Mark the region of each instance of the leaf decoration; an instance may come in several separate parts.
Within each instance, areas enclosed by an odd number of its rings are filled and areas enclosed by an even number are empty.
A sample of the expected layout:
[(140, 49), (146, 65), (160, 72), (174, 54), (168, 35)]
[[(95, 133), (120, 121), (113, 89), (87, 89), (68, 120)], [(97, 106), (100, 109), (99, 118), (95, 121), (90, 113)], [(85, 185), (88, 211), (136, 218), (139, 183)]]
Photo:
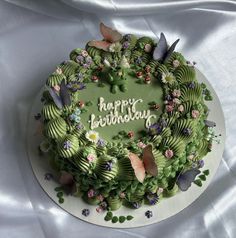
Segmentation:
[(190, 187), (192, 182), (194, 182), (194, 181), (196, 177), (200, 172), (200, 170), (195, 168), (188, 170), (180, 174), (177, 179), (176, 183), (181, 191), (187, 191), (189, 187)]
[(146, 172), (153, 176), (156, 176), (157, 174), (157, 167), (154, 156), (153, 157), (152, 149), (152, 145), (147, 145), (143, 150), (143, 157), (142, 155), (144, 165)]
[(206, 120), (204, 120), (205, 125), (208, 127), (215, 127), (216, 125), (216, 123), (212, 121)]
[(131, 162), (132, 167), (134, 170), (135, 175), (137, 179), (140, 183), (143, 183), (145, 176), (145, 170), (144, 165), (141, 159), (135, 154), (130, 152), (128, 156)]
[(111, 28), (102, 23), (100, 23), (100, 31), (104, 39), (105, 40), (99, 41), (95, 40), (88, 42), (88, 45), (94, 47), (98, 48), (96, 49), (101, 49), (105, 51), (108, 51), (111, 44), (120, 41), (122, 39), (122, 35), (116, 30), (114, 30)]
[(60, 96), (58, 95), (54, 89), (50, 88), (48, 90), (50, 94), (50, 95), (52, 98), (54, 102), (59, 109), (62, 109), (63, 105), (63, 103)]
[(60, 96), (63, 103), (63, 106), (67, 106), (65, 105), (70, 106), (71, 104), (71, 99), (70, 94), (68, 88), (67, 88), (65, 83), (65, 79), (64, 78), (60, 86)]
[(111, 28), (102, 23), (100, 23), (100, 31), (105, 40), (112, 43), (119, 41), (122, 39), (122, 35), (116, 30), (114, 30)]
[(158, 60), (162, 62), (164, 62), (168, 60), (173, 52), (174, 52), (176, 46), (179, 41), (179, 39), (177, 39), (168, 49), (167, 41), (165, 36), (162, 32), (160, 38), (160, 40), (158, 42), (153, 54), (154, 59)]

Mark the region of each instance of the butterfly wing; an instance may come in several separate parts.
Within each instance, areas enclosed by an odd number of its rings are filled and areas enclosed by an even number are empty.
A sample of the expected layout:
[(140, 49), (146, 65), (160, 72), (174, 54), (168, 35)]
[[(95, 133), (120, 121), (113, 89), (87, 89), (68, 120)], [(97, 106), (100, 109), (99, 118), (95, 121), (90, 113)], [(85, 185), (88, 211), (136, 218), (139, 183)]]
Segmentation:
[(109, 47), (110, 47), (111, 43), (106, 41), (97, 41), (93, 40), (95, 41), (91, 41), (87, 44), (90, 46), (94, 47), (98, 49), (101, 49), (105, 51), (108, 51)]
[(192, 169), (188, 170), (181, 174), (179, 176), (176, 183), (177, 183), (177, 184), (181, 191), (185, 191), (189, 189), (188, 188), (192, 185), (191, 184), (195, 179), (196, 177), (200, 172), (201, 171), (195, 168)]
[(161, 32), (160, 38), (154, 51), (153, 55), (154, 59), (159, 60), (163, 60), (165, 56), (168, 49), (168, 47), (165, 35), (162, 33)]
[(146, 172), (153, 176), (156, 176), (158, 171), (157, 169), (157, 165), (155, 161), (155, 159), (152, 152), (152, 145), (146, 145), (148, 146), (144, 147), (143, 152), (143, 161)]
[(164, 58), (163, 61), (167, 61), (170, 57), (171, 55), (174, 51), (176, 46), (180, 39), (177, 39), (169, 48), (166, 53)]
[(70, 90), (66, 87), (65, 80), (64, 78), (60, 86), (60, 96), (64, 106), (66, 105), (69, 106), (71, 105), (71, 97), (69, 91)]
[(142, 183), (144, 181), (145, 175), (145, 170), (144, 165), (142, 161), (136, 154), (130, 152), (129, 154), (129, 158), (131, 162), (131, 165), (134, 170), (135, 175), (138, 181)]
[(50, 95), (52, 98), (57, 107), (60, 109), (63, 107), (63, 103), (60, 96), (56, 93), (54, 89), (50, 88), (48, 90)]
[(113, 28), (108, 27), (102, 23), (100, 23), (100, 31), (105, 40), (112, 43), (120, 41), (122, 39), (122, 35), (116, 30), (111, 29)]

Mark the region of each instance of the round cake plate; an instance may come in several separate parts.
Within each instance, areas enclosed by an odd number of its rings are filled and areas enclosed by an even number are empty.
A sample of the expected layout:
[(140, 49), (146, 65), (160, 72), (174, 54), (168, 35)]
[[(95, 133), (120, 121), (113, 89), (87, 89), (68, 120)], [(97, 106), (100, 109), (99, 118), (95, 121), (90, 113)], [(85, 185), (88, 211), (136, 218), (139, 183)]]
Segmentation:
[[(41, 91), (36, 97), (33, 103), (28, 123), (27, 147), (29, 159), (34, 173), (39, 183), (43, 189), (53, 201), (66, 211), (76, 217), (87, 222), (101, 226), (117, 228), (130, 228), (139, 227), (152, 224), (168, 218), (178, 213), (192, 203), (203, 193), (210, 183), (214, 176), (221, 160), (224, 148), (226, 133), (224, 118), (220, 102), (214, 90), (205, 77), (199, 70), (196, 70), (198, 81), (206, 84), (208, 88), (211, 92), (214, 100), (206, 103), (210, 110), (208, 120), (216, 121), (215, 134), (221, 134), (221, 144), (213, 143), (213, 147), (211, 152), (207, 154), (206, 158), (204, 159), (205, 163), (204, 170), (209, 169), (210, 173), (205, 182), (204, 180), (202, 187), (199, 187), (194, 184), (185, 192), (179, 192), (173, 197), (162, 199), (157, 205), (153, 206), (145, 205), (136, 210), (123, 207), (112, 213), (117, 216), (124, 216), (131, 215), (134, 217), (132, 220), (121, 223), (114, 223), (104, 220), (105, 212), (99, 213), (95, 210), (97, 206), (86, 204), (82, 199), (77, 197), (64, 195), (64, 203), (60, 204), (58, 201), (57, 193), (54, 188), (60, 186), (54, 179), (46, 180), (44, 175), (47, 173), (54, 175), (55, 173), (50, 167), (45, 156), (40, 156), (38, 152), (38, 146), (42, 140), (42, 136), (40, 136), (36, 133), (39, 123), (34, 117), (41, 109), (42, 105), (40, 101), (41, 95)], [(154, 216), (148, 220), (145, 216), (145, 212), (150, 209)], [(82, 210), (87, 207), (90, 211), (90, 215), (86, 217), (82, 215)]]

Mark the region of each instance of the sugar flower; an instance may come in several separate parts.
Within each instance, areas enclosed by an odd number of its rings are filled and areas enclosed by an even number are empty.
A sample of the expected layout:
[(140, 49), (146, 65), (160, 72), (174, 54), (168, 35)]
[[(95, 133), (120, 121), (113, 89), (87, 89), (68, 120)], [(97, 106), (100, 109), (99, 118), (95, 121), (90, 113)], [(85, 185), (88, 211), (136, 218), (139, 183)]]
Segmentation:
[(181, 63), (177, 60), (174, 60), (172, 63), (174, 68), (177, 68), (180, 64)]
[(169, 159), (173, 157), (174, 156), (174, 152), (170, 149), (167, 149), (165, 152), (165, 157)]
[(88, 163), (92, 163), (96, 158), (94, 154), (89, 154), (87, 157), (87, 160), (90, 162)]
[(163, 83), (173, 84), (173, 83), (175, 80), (175, 78), (173, 74), (168, 72), (169, 73), (162, 73), (162, 79), (161, 79)]
[(173, 97), (180, 97), (181, 93), (181, 91), (177, 89), (174, 89), (172, 93)]
[(85, 50), (83, 50), (82, 49), (81, 54), (83, 57), (87, 57), (88, 56), (88, 52)]
[(150, 44), (146, 44), (144, 47), (144, 51), (148, 53), (150, 53), (152, 49), (152, 46)]
[(88, 198), (91, 198), (95, 196), (96, 194), (96, 193), (93, 189), (89, 189), (88, 194), (87, 192)]
[(99, 135), (98, 132), (92, 130), (88, 131), (85, 135), (85, 136), (90, 142), (97, 143), (99, 139)]
[(197, 110), (192, 110), (191, 115), (193, 116), (191, 117), (195, 119), (199, 117), (200, 112)]

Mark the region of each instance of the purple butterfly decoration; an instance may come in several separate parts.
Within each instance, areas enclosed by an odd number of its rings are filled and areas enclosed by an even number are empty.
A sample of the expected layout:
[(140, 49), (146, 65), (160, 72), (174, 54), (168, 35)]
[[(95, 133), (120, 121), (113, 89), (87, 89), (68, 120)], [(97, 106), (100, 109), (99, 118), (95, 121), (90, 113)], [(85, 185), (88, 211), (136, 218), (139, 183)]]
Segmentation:
[(48, 90), (54, 102), (59, 109), (60, 109), (64, 106), (69, 105), (67, 106), (71, 105), (71, 99), (69, 91), (67, 87), (66, 86), (64, 78), (60, 86), (59, 96), (54, 89), (50, 88)]
[(196, 177), (200, 172), (200, 170), (195, 168), (188, 170), (180, 174), (177, 179), (176, 183), (181, 191), (187, 191), (189, 187), (190, 187), (192, 182), (194, 181)]
[(168, 46), (166, 38), (164, 34), (162, 33), (161, 32), (160, 39), (158, 42), (153, 54), (154, 59), (161, 61), (159, 62), (164, 62), (168, 60), (173, 52), (176, 46), (179, 41), (179, 39), (177, 39), (169, 48)]

